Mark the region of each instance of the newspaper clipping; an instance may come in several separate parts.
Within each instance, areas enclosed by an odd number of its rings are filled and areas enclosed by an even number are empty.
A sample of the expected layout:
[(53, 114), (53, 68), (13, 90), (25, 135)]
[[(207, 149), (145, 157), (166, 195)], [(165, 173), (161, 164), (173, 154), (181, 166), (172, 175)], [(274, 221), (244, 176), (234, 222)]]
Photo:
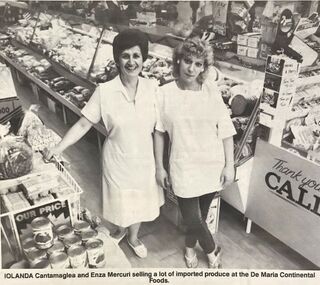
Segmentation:
[(0, 279), (3, 284), (166, 284), (319, 284), (320, 280), (320, 126), (320, 2), (316, 0), (180, 1), (44, 1), (0, 0)]

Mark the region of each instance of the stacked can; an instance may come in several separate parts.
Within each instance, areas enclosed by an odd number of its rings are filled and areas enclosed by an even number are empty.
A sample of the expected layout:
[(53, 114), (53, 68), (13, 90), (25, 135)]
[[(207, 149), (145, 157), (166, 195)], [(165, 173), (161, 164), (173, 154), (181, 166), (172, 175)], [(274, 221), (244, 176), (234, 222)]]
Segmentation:
[(85, 249), (82, 245), (73, 245), (69, 247), (67, 251), (69, 258), (71, 267), (74, 268), (83, 268), (88, 267), (87, 257), (87, 253)]
[(31, 225), (33, 233), (33, 237), (37, 248), (42, 249), (46, 249), (52, 246), (53, 242), (53, 234), (52, 225), (49, 219), (48, 219), (44, 217), (36, 217), (31, 223)]
[(80, 220), (75, 222), (73, 228), (74, 228), (74, 232), (75, 234), (79, 234), (84, 231), (92, 229), (91, 228), (91, 227), (89, 223), (85, 221)]
[(59, 241), (55, 241), (53, 245), (48, 249), (47, 250), (48, 255), (50, 255), (57, 252), (64, 252), (65, 248), (64, 244), (61, 241), (57, 240)]
[(55, 269), (62, 269), (69, 268), (70, 266), (68, 255), (64, 252), (55, 252), (50, 255), (49, 260), (52, 268)]
[[(31, 268), (35, 268), (36, 266), (39, 266), (39, 263), (45, 261), (43, 260), (47, 260), (47, 255), (45, 250), (37, 249), (37, 248), (33, 250), (28, 252), (26, 255), (27, 258), (29, 262)], [(40, 267), (37, 267), (38, 268)]]
[(63, 240), (70, 235), (73, 235), (74, 233), (73, 229), (67, 225), (63, 225), (65, 224), (58, 226), (55, 230), (56, 233), (58, 237), (61, 241), (65, 241)]
[(65, 246), (67, 249), (71, 247), (73, 245), (81, 245), (82, 241), (80, 236), (73, 234), (72, 235), (68, 235), (68, 236), (64, 238), (63, 242)]
[(104, 245), (102, 240), (92, 238), (87, 241), (85, 245), (87, 251), (89, 267), (94, 268), (101, 268), (105, 267), (106, 259), (105, 261)]

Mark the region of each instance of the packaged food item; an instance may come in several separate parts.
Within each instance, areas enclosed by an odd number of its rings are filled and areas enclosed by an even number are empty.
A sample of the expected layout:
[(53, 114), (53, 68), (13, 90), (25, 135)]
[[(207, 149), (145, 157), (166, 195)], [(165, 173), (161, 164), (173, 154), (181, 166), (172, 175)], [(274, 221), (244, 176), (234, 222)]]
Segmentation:
[(34, 237), (30, 237), (25, 239), (22, 241), (22, 248), (25, 254), (28, 255), (28, 253), (32, 251), (37, 250), (36, 244), (33, 238)]
[(72, 234), (74, 235), (68, 235), (68, 236), (64, 238), (63, 242), (65, 246), (67, 249), (73, 245), (81, 245), (82, 241), (81, 237), (78, 235)]
[(59, 240), (55, 241), (53, 245), (49, 248), (47, 249), (47, 253), (50, 255), (56, 252), (64, 252), (65, 248), (64, 244), (60, 241)]
[(84, 247), (80, 245), (74, 245), (70, 247), (67, 252), (69, 257), (71, 267), (74, 268), (84, 268), (88, 266), (87, 259), (87, 253)]
[(74, 233), (73, 229), (69, 226), (64, 224), (59, 226), (55, 229), (56, 234), (57, 234), (59, 239), (62, 241), (66, 238), (64, 237), (70, 236), (68, 235), (73, 235)]
[(21, 138), (13, 136), (7, 136), (0, 140), (0, 180), (17, 178), (30, 173), (33, 168), (33, 163), (32, 156), (33, 158), (33, 153), (31, 149), (25, 142), (21, 141)]
[(73, 228), (74, 228), (74, 232), (75, 234), (79, 234), (83, 231), (91, 229), (90, 228), (90, 224), (88, 222), (79, 220), (75, 222)]
[(35, 249), (33, 250), (28, 252), (27, 256), (26, 254), (27, 259), (29, 262), (31, 267), (32, 267), (36, 264), (42, 260), (47, 258), (46, 252), (45, 250)]
[(80, 233), (80, 236), (83, 242), (83, 244), (87, 244), (86, 243), (88, 240), (96, 237), (98, 233), (94, 230), (90, 228), (90, 229), (83, 231)]
[(32, 267), (32, 268), (37, 269), (46, 269), (51, 268), (51, 267), (50, 263), (48, 259), (40, 259), (40, 260), (33, 264)]
[(94, 268), (100, 268), (104, 267), (106, 262), (105, 258), (104, 247), (103, 241), (99, 239), (91, 239), (89, 240), (88, 240), (85, 246), (87, 251), (89, 267)]
[(49, 219), (48, 219), (44, 217), (36, 217), (31, 223), (32, 230), (34, 235), (34, 240), (36, 244), (37, 247), (41, 249), (46, 249), (52, 246), (53, 242), (53, 236), (52, 225)]
[(70, 266), (69, 259), (67, 254), (63, 252), (55, 252), (50, 255), (49, 260), (52, 268), (55, 269), (62, 269), (69, 268)]

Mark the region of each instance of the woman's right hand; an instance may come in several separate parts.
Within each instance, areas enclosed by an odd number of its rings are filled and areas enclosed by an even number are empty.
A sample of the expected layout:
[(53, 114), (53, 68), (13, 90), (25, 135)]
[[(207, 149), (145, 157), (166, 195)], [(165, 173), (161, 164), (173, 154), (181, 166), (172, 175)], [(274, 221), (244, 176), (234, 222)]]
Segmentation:
[(50, 161), (54, 156), (58, 156), (62, 153), (61, 152), (59, 149), (57, 144), (56, 146), (55, 146), (51, 148), (45, 148), (43, 152), (43, 156), (45, 161)]
[(156, 168), (156, 180), (159, 186), (160, 185), (163, 189), (168, 190), (171, 186), (171, 185), (167, 171), (163, 168), (159, 169), (160, 168)]

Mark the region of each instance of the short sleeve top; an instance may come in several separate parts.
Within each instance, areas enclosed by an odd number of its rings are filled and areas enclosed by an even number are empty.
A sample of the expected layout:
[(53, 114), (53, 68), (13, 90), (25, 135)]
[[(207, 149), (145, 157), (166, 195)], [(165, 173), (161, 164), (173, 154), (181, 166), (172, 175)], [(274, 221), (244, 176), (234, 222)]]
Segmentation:
[(225, 163), (224, 158), (223, 139), (232, 136), (236, 133), (228, 111), (215, 83), (205, 83), (200, 91), (181, 90), (177, 85), (175, 81), (161, 87), (158, 96), (160, 118), (156, 126), (157, 131), (168, 132), (170, 140), (170, 174), (174, 191), (177, 196), (184, 197), (194, 197), (216, 191), (221, 189), (220, 180), (220, 175)]

